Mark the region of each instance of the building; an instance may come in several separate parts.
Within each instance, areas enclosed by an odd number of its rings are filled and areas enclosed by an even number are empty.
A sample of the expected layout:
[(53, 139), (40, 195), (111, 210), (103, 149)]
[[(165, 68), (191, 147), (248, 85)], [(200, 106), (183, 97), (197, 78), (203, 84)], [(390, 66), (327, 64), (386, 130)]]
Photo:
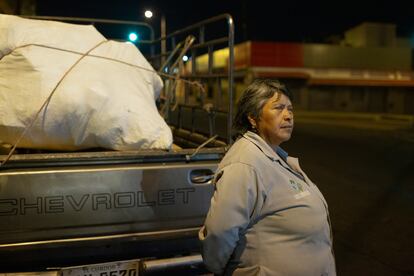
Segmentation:
[[(294, 95), (295, 109), (310, 110), (409, 114), (414, 114), (414, 86), (413, 51), (408, 39), (397, 38), (395, 25), (369, 22), (365, 22), (345, 32), (343, 40), (336, 44), (320, 44), (248, 41), (235, 46), (235, 91), (236, 99), (252, 79), (263, 77), (277, 78), (288, 84)], [(214, 69), (218, 72), (227, 65), (228, 49), (214, 51), (213, 58)], [(208, 55), (197, 58), (196, 67), (197, 72), (202, 72), (207, 69)]]

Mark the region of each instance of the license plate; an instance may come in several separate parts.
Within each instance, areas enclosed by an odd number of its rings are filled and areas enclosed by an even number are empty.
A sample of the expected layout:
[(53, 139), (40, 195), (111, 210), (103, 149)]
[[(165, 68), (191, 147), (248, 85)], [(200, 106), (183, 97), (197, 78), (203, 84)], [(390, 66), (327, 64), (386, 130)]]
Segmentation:
[(132, 260), (128, 261), (124, 261), (103, 263), (83, 266), (70, 267), (61, 269), (60, 274), (62, 276), (138, 276), (139, 260)]

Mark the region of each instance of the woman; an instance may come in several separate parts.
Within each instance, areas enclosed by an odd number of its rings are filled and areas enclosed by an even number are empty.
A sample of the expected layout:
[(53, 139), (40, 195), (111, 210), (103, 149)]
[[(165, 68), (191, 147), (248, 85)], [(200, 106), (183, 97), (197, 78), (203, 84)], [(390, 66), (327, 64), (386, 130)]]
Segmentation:
[(238, 103), (234, 126), (240, 135), (238, 139), (229, 150), (219, 165), (215, 178), (215, 191), (205, 223), (199, 234), (203, 249), (203, 259), (208, 269), (216, 274), (233, 275), (336, 275), (328, 211), (326, 202), (321, 193), (301, 169), (296, 158), (289, 157), (279, 146), (290, 139), (293, 128), (293, 116), (290, 92), (280, 82), (269, 80), (256, 80), (245, 90)]

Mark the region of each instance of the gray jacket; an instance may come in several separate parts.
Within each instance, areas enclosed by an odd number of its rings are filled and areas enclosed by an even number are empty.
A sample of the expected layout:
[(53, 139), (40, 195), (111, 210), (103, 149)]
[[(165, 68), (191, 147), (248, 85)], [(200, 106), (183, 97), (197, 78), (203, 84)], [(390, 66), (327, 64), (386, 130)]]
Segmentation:
[(248, 131), (244, 136), (234, 143), (219, 165), (216, 175), (216, 188), (205, 223), (199, 234), (203, 249), (203, 259), (207, 267), (216, 274), (237, 275), (304, 275), (309, 276), (336, 275), (327, 203), (318, 189), (300, 168), (297, 159), (292, 157), (282, 158), (258, 135)]

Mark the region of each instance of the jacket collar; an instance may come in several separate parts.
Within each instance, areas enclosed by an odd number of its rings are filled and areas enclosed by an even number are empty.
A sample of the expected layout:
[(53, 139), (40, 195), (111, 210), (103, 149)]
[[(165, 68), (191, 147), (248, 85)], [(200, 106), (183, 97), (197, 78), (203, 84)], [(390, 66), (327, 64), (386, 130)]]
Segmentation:
[(251, 142), (257, 146), (267, 157), (273, 161), (276, 161), (282, 158), (286, 161), (287, 158), (289, 154), (280, 147), (277, 148), (276, 152), (272, 149), (268, 143), (263, 140), (259, 135), (253, 132), (249, 131), (248, 131), (243, 134), (243, 137)]

